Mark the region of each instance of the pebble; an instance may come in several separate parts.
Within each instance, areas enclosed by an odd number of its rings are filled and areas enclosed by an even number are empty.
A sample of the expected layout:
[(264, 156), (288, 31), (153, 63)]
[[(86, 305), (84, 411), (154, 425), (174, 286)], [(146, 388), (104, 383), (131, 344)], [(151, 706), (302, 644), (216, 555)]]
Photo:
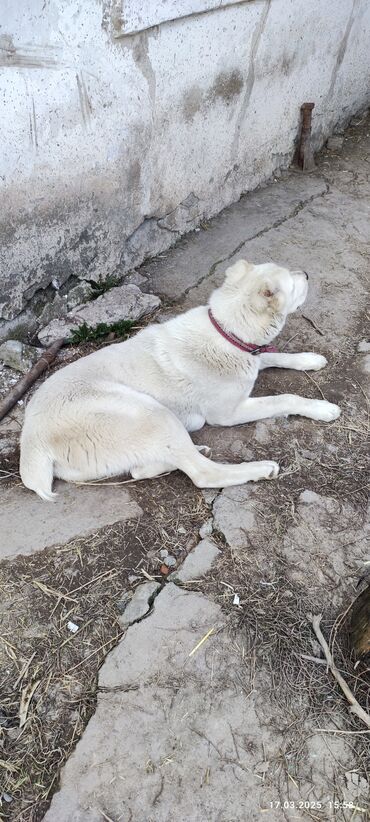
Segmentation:
[(370, 341), (368, 341), (364, 339), (359, 342), (357, 347), (357, 351), (360, 353), (366, 353), (370, 352)]
[(343, 146), (344, 138), (342, 135), (334, 135), (330, 137), (329, 137), (327, 141), (327, 148), (331, 151), (336, 151), (341, 150)]
[(13, 369), (18, 372), (25, 373), (29, 371), (42, 353), (42, 349), (38, 349), (25, 344), (18, 340), (9, 339), (0, 346), (0, 359), (4, 364), (6, 366)]
[(211, 535), (213, 530), (213, 519), (209, 518), (201, 527), (199, 530), (199, 534), (202, 540), (206, 537)]

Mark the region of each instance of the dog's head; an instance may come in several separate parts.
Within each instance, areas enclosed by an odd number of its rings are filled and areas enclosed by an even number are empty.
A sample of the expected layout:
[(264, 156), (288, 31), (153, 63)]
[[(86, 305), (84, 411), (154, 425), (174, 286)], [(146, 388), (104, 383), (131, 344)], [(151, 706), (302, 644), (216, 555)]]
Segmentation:
[(288, 315), (304, 303), (308, 289), (308, 275), (303, 271), (291, 271), (286, 268), (270, 263), (255, 265), (244, 260), (240, 260), (227, 269), (223, 285), (212, 294), (211, 305), (217, 315), (230, 325), (231, 330), (245, 338), (249, 330), (261, 344), (274, 338), (282, 328)]

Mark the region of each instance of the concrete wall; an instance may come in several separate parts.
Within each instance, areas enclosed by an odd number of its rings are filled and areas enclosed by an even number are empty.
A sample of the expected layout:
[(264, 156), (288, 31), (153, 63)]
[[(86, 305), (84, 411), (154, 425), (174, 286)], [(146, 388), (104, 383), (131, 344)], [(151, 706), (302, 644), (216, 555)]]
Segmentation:
[(317, 147), (334, 128), (369, 103), (370, 3), (366, 0), (257, 0), (235, 3), (223, 0), (107, 0), (3, 0), (0, 27), (1, 234), (0, 275), (0, 314), (3, 333), (33, 310), (38, 311), (57, 285), (74, 285), (77, 278), (95, 279), (126, 271), (175, 242), (179, 236), (268, 178), (278, 168), (290, 164), (298, 127), (300, 103), (315, 100), (314, 131)]

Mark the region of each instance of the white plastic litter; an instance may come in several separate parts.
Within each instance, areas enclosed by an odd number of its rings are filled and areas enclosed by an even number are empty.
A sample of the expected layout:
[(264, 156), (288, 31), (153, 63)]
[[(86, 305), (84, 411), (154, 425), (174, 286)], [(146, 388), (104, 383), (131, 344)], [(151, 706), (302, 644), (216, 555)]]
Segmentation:
[(72, 633), (74, 634), (78, 632), (79, 628), (79, 626), (73, 622), (72, 621), (68, 621), (67, 625), (67, 629)]
[(233, 605), (239, 606), (240, 604), (240, 598), (238, 594), (236, 592), (234, 595), (233, 601)]

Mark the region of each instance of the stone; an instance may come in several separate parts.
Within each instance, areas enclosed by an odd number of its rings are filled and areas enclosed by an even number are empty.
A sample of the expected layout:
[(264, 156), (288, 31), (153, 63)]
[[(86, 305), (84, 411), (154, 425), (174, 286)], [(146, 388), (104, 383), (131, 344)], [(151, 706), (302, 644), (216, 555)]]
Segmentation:
[(121, 320), (137, 321), (159, 307), (161, 301), (156, 295), (143, 293), (136, 285), (123, 285), (111, 289), (96, 299), (77, 306), (69, 312), (64, 320), (54, 320), (38, 333), (38, 338), (43, 345), (47, 346), (62, 336), (69, 340), (71, 334), (71, 328), (77, 328), (85, 323), (93, 328), (102, 323), (109, 325)]
[(47, 302), (38, 318), (38, 322), (40, 326), (44, 326), (47, 324), (51, 323), (52, 320), (59, 319), (65, 315), (68, 311), (67, 295), (61, 295), (57, 292), (52, 301)]
[(130, 601), (132, 599), (133, 593), (130, 589), (122, 594), (120, 600), (117, 601), (116, 606), (117, 610), (122, 614)]
[(368, 341), (364, 339), (358, 343), (357, 350), (360, 353), (366, 353), (370, 352), (370, 341)]
[(68, 341), (71, 337), (71, 330), (79, 328), (80, 323), (74, 318), (69, 319), (53, 319), (45, 328), (38, 332), (38, 339), (43, 346), (47, 347), (61, 337)]
[(146, 287), (148, 286), (148, 278), (141, 274), (139, 271), (133, 270), (126, 275), (124, 279), (124, 285), (134, 285), (138, 287), (143, 291), (146, 291)]
[(67, 297), (67, 304), (69, 311), (82, 303), (84, 303), (89, 300), (94, 296), (94, 290), (91, 284), (87, 281), (83, 280), (68, 292)]
[(95, 326), (100, 323), (105, 323), (109, 324), (121, 320), (127, 320), (136, 321), (158, 308), (161, 302), (159, 298), (152, 294), (145, 294), (135, 285), (123, 285), (114, 288), (98, 297), (97, 299), (76, 307), (73, 312), (73, 316), (89, 325)]
[(211, 568), (216, 559), (221, 556), (221, 552), (212, 540), (208, 539), (203, 539), (188, 555), (180, 568), (170, 575), (171, 580), (185, 583), (191, 580), (198, 579), (206, 575)]
[(27, 373), (37, 360), (41, 354), (43, 350), (25, 344), (18, 340), (9, 339), (0, 346), (0, 359), (4, 364), (4, 365), (22, 373)]
[(364, 373), (369, 374), (370, 374), (370, 354), (366, 354), (363, 358), (361, 366)]
[(161, 587), (160, 583), (154, 582), (147, 582), (137, 587), (130, 601), (126, 606), (122, 615), (119, 619), (121, 626), (125, 627), (136, 622), (148, 613), (150, 607), (149, 600)]
[(199, 536), (203, 539), (211, 535), (213, 530), (213, 519), (209, 518), (201, 527), (199, 530)]
[(334, 135), (328, 138), (327, 142), (327, 146), (328, 150), (333, 151), (339, 151), (343, 148), (344, 139), (343, 135)]

